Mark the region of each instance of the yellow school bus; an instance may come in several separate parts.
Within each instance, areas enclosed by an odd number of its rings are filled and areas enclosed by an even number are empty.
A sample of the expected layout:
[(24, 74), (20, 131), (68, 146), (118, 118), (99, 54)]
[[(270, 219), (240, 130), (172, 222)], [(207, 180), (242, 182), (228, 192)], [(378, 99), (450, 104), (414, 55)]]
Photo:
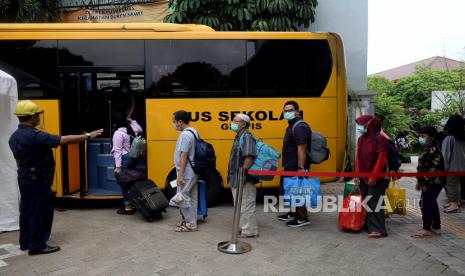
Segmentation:
[[(210, 204), (217, 202), (223, 189), (228, 187), (226, 182), (229, 153), (235, 134), (228, 128), (235, 114), (246, 112), (253, 120), (249, 131), (280, 151), (287, 122), (283, 120), (282, 107), (287, 100), (295, 100), (300, 104), (303, 117), (313, 129), (326, 136), (331, 153), (329, 160), (321, 164), (312, 166), (312, 171), (342, 171), (346, 142), (347, 111), (346, 79), (342, 39), (335, 33), (286, 32), (216, 32), (207, 26), (191, 25), (135, 23), (105, 24), (61, 24), (0, 24), (0, 68), (15, 77), (18, 83), (19, 98), (35, 100), (45, 111), (45, 130), (55, 134), (68, 135), (104, 127), (105, 131), (101, 138), (79, 145), (62, 146), (55, 150), (57, 168), (53, 189), (57, 196), (79, 199), (92, 198), (113, 198), (121, 196), (113, 174), (114, 161), (111, 155), (112, 113), (130, 102), (134, 109), (132, 116), (143, 128), (148, 144), (147, 159), (139, 161), (139, 167), (146, 170), (149, 178), (169, 194), (173, 192), (168, 183), (175, 178), (173, 154), (178, 134), (172, 126), (172, 113), (182, 109), (190, 112), (192, 124), (199, 132), (202, 138), (213, 144), (217, 157), (217, 169), (207, 177), (207, 197)], [(279, 187), (279, 178), (261, 184), (264, 188)], [(131, 86), (122, 93), (122, 82)]]

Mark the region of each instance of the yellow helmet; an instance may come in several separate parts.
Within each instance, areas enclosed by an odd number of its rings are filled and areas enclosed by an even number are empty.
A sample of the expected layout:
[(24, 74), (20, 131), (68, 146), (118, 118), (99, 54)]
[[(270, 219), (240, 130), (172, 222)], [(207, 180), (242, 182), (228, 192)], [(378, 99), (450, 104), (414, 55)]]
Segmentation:
[(16, 108), (15, 115), (19, 117), (24, 116), (31, 116), (35, 114), (43, 112), (33, 101), (29, 100), (21, 100), (23, 101), (19, 101), (16, 105)]

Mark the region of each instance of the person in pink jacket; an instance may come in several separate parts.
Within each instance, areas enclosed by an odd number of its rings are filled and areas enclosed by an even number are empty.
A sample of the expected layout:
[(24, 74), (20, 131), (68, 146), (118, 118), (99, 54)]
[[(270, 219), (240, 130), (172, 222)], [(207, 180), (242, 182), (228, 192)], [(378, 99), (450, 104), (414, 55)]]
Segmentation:
[[(115, 161), (115, 168), (114, 170), (115, 174), (124, 174), (125, 169), (135, 169), (137, 165), (138, 159), (132, 158), (129, 154), (130, 147), (132, 139), (142, 133), (143, 131), (140, 125), (134, 120), (128, 117), (124, 119), (121, 115), (120, 118), (116, 118), (115, 121), (114, 126), (116, 130), (113, 135), (112, 142), (113, 140), (113, 146), (111, 152)], [(135, 213), (135, 208), (128, 197), (128, 189), (123, 187), (122, 188), (122, 193), (125, 207), (118, 209), (117, 213), (123, 215), (131, 215)]]

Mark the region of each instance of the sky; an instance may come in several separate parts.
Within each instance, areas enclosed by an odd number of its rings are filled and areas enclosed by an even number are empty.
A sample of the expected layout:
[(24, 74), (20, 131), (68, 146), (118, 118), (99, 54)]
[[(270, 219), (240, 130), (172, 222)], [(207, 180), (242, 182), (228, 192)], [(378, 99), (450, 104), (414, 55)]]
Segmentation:
[(368, 75), (410, 63), (435, 56), (445, 56), (452, 59), (465, 60), (465, 0), (368, 0)]

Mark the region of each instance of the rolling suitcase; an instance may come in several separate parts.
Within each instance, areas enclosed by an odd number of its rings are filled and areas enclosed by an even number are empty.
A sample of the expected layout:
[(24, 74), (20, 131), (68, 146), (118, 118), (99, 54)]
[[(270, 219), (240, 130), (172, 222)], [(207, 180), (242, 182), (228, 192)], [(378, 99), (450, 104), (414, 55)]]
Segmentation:
[(206, 182), (203, 180), (199, 180), (198, 183), (198, 219), (205, 221), (208, 215), (207, 203), (206, 194)]
[(138, 210), (148, 222), (151, 222), (162, 217), (162, 212), (164, 212), (168, 206), (168, 201), (160, 189), (156, 185), (153, 181), (149, 180), (136, 181), (133, 186), (129, 190), (129, 197), (136, 206)]

